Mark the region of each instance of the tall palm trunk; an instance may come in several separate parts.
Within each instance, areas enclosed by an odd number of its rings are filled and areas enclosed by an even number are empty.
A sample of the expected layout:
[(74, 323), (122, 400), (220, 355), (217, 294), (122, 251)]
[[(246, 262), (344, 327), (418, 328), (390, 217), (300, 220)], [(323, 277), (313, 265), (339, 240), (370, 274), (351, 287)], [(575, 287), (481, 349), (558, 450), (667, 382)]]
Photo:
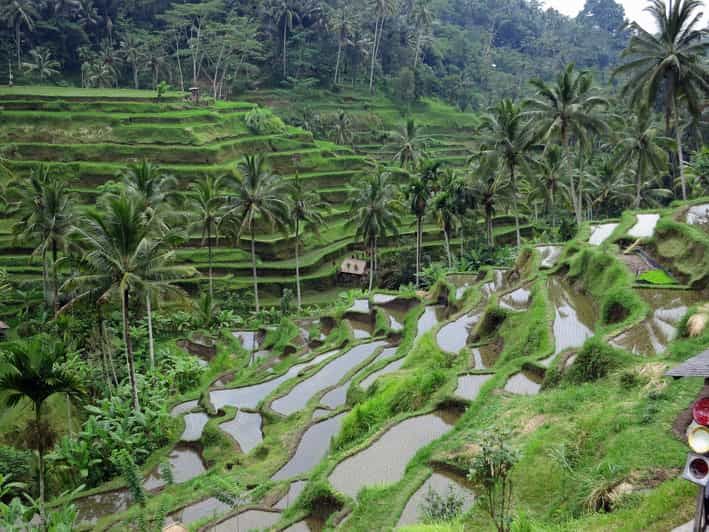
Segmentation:
[(15, 24), (15, 34), (16, 48), (17, 62), (18, 72), (21, 68), (22, 64), (21, 41), (21, 23), (19, 19)]
[(444, 236), (444, 240), (448, 263), (449, 268), (452, 268), (452, 259), (450, 245), (448, 230), (448, 229), (445, 224), (443, 228)]
[(338, 43), (338, 47), (336, 63), (335, 71), (334, 76), (334, 84), (336, 87), (339, 83), (339, 74), (341, 61), (342, 47), (342, 39), (340, 38)]
[(138, 69), (137, 64), (138, 63), (134, 63), (133, 66), (133, 75), (134, 87), (137, 91), (139, 88)]
[(42, 265), (43, 287), (43, 293), (45, 306), (49, 307), (49, 278), (47, 260), (47, 253), (45, 249), (43, 249), (42, 254)]
[(59, 309), (58, 284), (57, 261), (57, 257), (58, 253), (56, 240), (52, 240), (52, 272), (53, 280), (52, 278), (53, 288), (53, 303), (54, 313), (56, 314)]
[(148, 328), (149, 346), (149, 350), (150, 364), (151, 370), (155, 370), (155, 359), (154, 338), (153, 331), (152, 314), (151, 299), (150, 294), (148, 289), (146, 296), (146, 304), (147, 314)]
[(288, 27), (287, 20), (284, 20), (284, 25), (282, 38), (283, 40), (283, 79), (285, 80), (287, 77), (287, 31)]
[(421, 240), (422, 224), (422, 220), (421, 216), (417, 216), (416, 241), (416, 276), (415, 274), (416, 282), (416, 288), (418, 289), (420, 286), (420, 280), (421, 258)]
[(45, 505), (45, 487), (44, 454), (44, 436), (41, 423), (41, 403), (35, 403), (35, 419), (38, 438), (38, 462), (39, 492), (40, 490), (39, 500), (40, 530), (46, 530)]
[(642, 179), (641, 170), (642, 166), (641, 161), (641, 157), (639, 154), (638, 159), (638, 163), (636, 171), (635, 182), (635, 189), (634, 208), (637, 209), (640, 207), (641, 197), (641, 193)]
[(260, 312), (260, 308), (258, 290), (258, 280), (256, 264), (255, 236), (255, 231), (252, 223), (251, 230), (251, 251), (252, 265), (253, 285), (254, 289), (255, 309), (257, 313)]
[(517, 185), (514, 165), (510, 165), (510, 174), (512, 186), (513, 203), (513, 207), (514, 211), (516, 235), (516, 245), (518, 249), (521, 247), (521, 239), (519, 219), (519, 213), (517, 201)]
[(582, 222), (582, 213), (577, 196), (576, 185), (573, 174), (571, 159), (569, 152), (569, 143), (568, 134), (565, 128), (562, 128), (562, 135), (563, 148), (566, 158), (566, 164), (570, 187), (570, 192), (572, 201), (572, 205), (574, 209), (577, 225), (580, 226)]
[(136, 411), (140, 411), (140, 405), (137, 391), (137, 387), (135, 367), (134, 356), (132, 348), (132, 343), (129, 328), (128, 312), (129, 304), (129, 290), (124, 287), (121, 299), (122, 304), (123, 337), (126, 356), (127, 359), (133, 404)]
[(494, 238), (493, 227), (492, 214), (488, 211), (486, 211), (486, 226), (489, 246), (494, 246)]
[(682, 198), (685, 202), (687, 199), (687, 188), (686, 177), (684, 171), (684, 158), (682, 144), (681, 128), (679, 107), (677, 103), (677, 99), (676, 92), (673, 90), (672, 102), (673, 112), (675, 120), (675, 132), (677, 155), (678, 173), (680, 178), (682, 194)]
[(370, 261), (369, 282), (369, 286), (368, 291), (371, 293), (373, 286), (374, 271), (375, 267), (374, 258), (375, 252), (374, 247), (372, 244), (370, 247)]
[[(375, 31), (374, 40), (372, 48), (371, 58), (370, 73), (370, 78), (369, 87), (370, 93), (373, 93), (374, 87), (374, 73), (378, 48), (379, 33), (383, 30), (383, 16), (381, 17), (377, 16), (375, 24)], [(382, 29), (380, 29), (380, 18), (381, 22)]]
[(298, 311), (301, 309), (301, 291), (300, 278), (299, 255), (299, 237), (300, 221), (298, 217), (296, 217), (295, 226), (295, 253), (296, 275), (297, 302)]
[(209, 289), (210, 301), (213, 301), (214, 297), (213, 290), (213, 256), (212, 233), (211, 229), (212, 225), (211, 219), (207, 221), (207, 232), (208, 254), (209, 283)]

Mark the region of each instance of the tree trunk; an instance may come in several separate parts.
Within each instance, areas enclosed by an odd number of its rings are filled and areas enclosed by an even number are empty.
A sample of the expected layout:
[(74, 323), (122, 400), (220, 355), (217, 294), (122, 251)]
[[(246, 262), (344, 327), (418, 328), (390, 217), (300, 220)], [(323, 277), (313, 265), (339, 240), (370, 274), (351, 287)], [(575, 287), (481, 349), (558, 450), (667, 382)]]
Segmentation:
[(213, 291), (213, 256), (212, 235), (211, 228), (212, 224), (211, 219), (207, 222), (208, 256), (208, 263), (209, 286), (209, 290), (210, 302), (213, 301), (214, 296)]
[(417, 38), (415, 50), (415, 55), (414, 59), (413, 68), (414, 74), (416, 71), (419, 58), (422, 38), (422, 33), (420, 30), (417, 35)]
[(133, 404), (136, 411), (140, 411), (140, 406), (138, 397), (134, 358), (129, 327), (128, 313), (129, 301), (129, 290), (124, 288), (122, 295), (122, 310), (123, 332), (123, 337), (125, 350), (128, 366)]
[(18, 73), (22, 67), (21, 62), (22, 64), (21, 49), (21, 31), (20, 20), (18, 20), (15, 25), (15, 33), (16, 47), (17, 61)]
[(49, 286), (48, 288), (49, 281), (48, 279), (47, 254), (45, 249), (43, 249), (42, 255), (43, 291), (45, 306), (49, 307)]
[(515, 218), (516, 240), (516, 244), (518, 251), (521, 246), (521, 239), (519, 219), (519, 214), (517, 200), (517, 186), (514, 165), (510, 165), (510, 173), (512, 186), (513, 204), (514, 214)]
[(675, 120), (675, 131), (677, 154), (678, 171), (680, 179), (683, 201), (687, 201), (687, 188), (686, 177), (684, 171), (684, 160), (682, 144), (682, 140), (680, 118), (680, 111), (677, 102), (676, 92), (673, 96), (672, 103)]
[(375, 32), (374, 39), (372, 47), (371, 61), (370, 72), (370, 76), (369, 89), (370, 93), (373, 93), (374, 79), (374, 73), (376, 61), (377, 43), (378, 39), (379, 27), (379, 17), (377, 17), (375, 24)]
[(39, 487), (40, 492), (39, 497), (40, 529), (44, 531), (46, 528), (45, 505), (44, 451), (44, 437), (41, 422), (41, 403), (35, 405), (35, 417), (38, 436), (38, 465)]
[(155, 357), (154, 340), (152, 318), (151, 297), (148, 289), (146, 296), (147, 319), (148, 325), (149, 347), (150, 366), (152, 371), (155, 369)]
[(572, 205), (574, 209), (577, 225), (580, 226), (582, 222), (582, 215), (576, 192), (576, 186), (573, 173), (570, 154), (568, 152), (568, 145), (569, 145), (567, 132), (564, 130), (562, 133), (562, 138), (564, 153), (566, 156), (566, 163), (570, 186), (570, 192), (572, 201)]
[(339, 81), (339, 73), (341, 60), (342, 44), (342, 39), (340, 39), (338, 43), (338, 47), (336, 63), (334, 78), (334, 85), (338, 87)]
[(443, 228), (444, 236), (444, 240), (448, 263), (449, 268), (452, 268), (452, 261), (450, 245), (449, 239), (448, 232), (446, 227)]
[(369, 287), (368, 291), (371, 293), (373, 286), (373, 279), (375, 266), (374, 263), (374, 247), (370, 245), (370, 261), (369, 282)]
[(641, 166), (642, 168), (641, 161), (641, 155), (638, 155), (638, 164), (636, 172), (635, 181), (635, 185), (636, 190), (635, 191), (634, 208), (637, 209), (640, 207), (641, 199), (641, 189), (642, 183)]
[(297, 305), (299, 312), (301, 309), (301, 290), (300, 279), (299, 256), (299, 220), (296, 216), (295, 227), (295, 253), (296, 275), (297, 301)]
[(418, 289), (420, 286), (421, 246), (421, 229), (422, 223), (421, 216), (417, 216), (416, 241), (416, 288)]
[(133, 63), (133, 75), (134, 87), (137, 91), (139, 89), (139, 85), (138, 72), (137, 64)]
[(176, 36), (176, 59), (178, 71), (178, 77), (180, 81), (181, 91), (185, 92), (184, 76), (182, 68), (180, 53), (179, 40), (179, 33)]
[(58, 253), (56, 240), (52, 240), (52, 270), (53, 280), (52, 279), (53, 286), (53, 305), (55, 316), (59, 309), (59, 304), (58, 293), (59, 291), (58, 286), (57, 257)]
[(258, 314), (260, 311), (259, 299), (258, 290), (258, 281), (256, 264), (255, 241), (255, 233), (254, 228), (252, 223), (251, 232), (251, 245), (252, 267), (253, 283), (254, 289), (255, 309)]
[(283, 36), (282, 35), (283, 43), (283, 80), (287, 79), (287, 32), (288, 26), (287, 21), (284, 21)]

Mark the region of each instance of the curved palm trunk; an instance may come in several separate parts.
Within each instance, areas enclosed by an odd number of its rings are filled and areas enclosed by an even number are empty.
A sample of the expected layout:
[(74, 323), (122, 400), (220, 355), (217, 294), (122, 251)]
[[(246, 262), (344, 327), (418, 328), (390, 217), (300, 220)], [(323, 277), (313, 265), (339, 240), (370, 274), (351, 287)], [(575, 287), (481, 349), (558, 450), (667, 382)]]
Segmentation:
[(47, 259), (47, 255), (46, 250), (43, 250), (42, 255), (42, 265), (43, 287), (43, 293), (45, 306), (48, 307), (49, 305), (49, 276), (48, 272)]
[(673, 94), (672, 103), (675, 120), (675, 132), (677, 155), (678, 171), (681, 184), (682, 198), (685, 202), (687, 199), (687, 188), (686, 177), (684, 171), (684, 158), (683, 154), (679, 107), (677, 103), (676, 94)]
[(521, 239), (519, 219), (519, 213), (517, 201), (517, 186), (515, 173), (515, 169), (514, 165), (510, 165), (510, 173), (512, 186), (513, 204), (514, 214), (515, 218), (516, 240), (516, 245), (518, 249), (521, 247)]
[(210, 219), (207, 224), (207, 233), (208, 251), (209, 285), (209, 289), (210, 301), (213, 301), (214, 296), (213, 291), (213, 256), (212, 233), (211, 229), (212, 223)]
[(416, 288), (418, 289), (420, 286), (421, 255), (422, 233), (422, 220), (421, 216), (417, 216), (416, 243), (416, 276), (415, 274), (416, 282)]
[(339, 74), (341, 61), (342, 47), (342, 39), (339, 39), (335, 71), (334, 76), (334, 84), (336, 87), (339, 83)]
[(252, 265), (253, 285), (254, 289), (255, 309), (257, 313), (260, 312), (260, 308), (258, 290), (258, 281), (256, 264), (255, 241), (255, 232), (252, 224), (251, 231), (251, 249)]
[(634, 204), (634, 208), (637, 209), (640, 207), (641, 199), (641, 192), (642, 182), (641, 167), (642, 169), (641, 160), (641, 155), (638, 158), (638, 164), (636, 172), (635, 183), (636, 186)]
[(129, 301), (129, 290), (124, 288), (121, 299), (122, 305), (123, 337), (129, 372), (129, 377), (131, 386), (131, 390), (134, 408), (138, 411), (140, 411), (140, 407), (137, 390), (134, 356), (132, 348), (132, 342), (129, 329), (128, 311)]
[(22, 64), (21, 41), (21, 24), (19, 18), (15, 25), (15, 38), (16, 44), (17, 64), (18, 70), (21, 69)]
[(301, 309), (301, 291), (300, 278), (299, 255), (299, 231), (300, 227), (299, 220), (296, 216), (295, 229), (295, 253), (296, 275), (297, 302), (298, 311)]
[(45, 505), (45, 487), (44, 454), (44, 436), (42, 432), (41, 417), (41, 403), (35, 403), (35, 414), (36, 428), (38, 436), (38, 460), (39, 492), (40, 490), (39, 500), (40, 530), (46, 530)]
[[(378, 16), (375, 23), (375, 32), (373, 45), (372, 49), (370, 71), (370, 78), (369, 87), (370, 93), (374, 93), (374, 74), (379, 43), (380, 35), (383, 30), (383, 26), (384, 22), (383, 17)], [(380, 19), (381, 21), (381, 29), (380, 26)]]
[(368, 291), (371, 292), (373, 287), (374, 270), (375, 268), (374, 258), (375, 252), (373, 244), (371, 247), (370, 245), (370, 261), (369, 282), (369, 286)]
[(444, 225), (443, 229), (444, 235), (444, 240), (448, 263), (449, 268), (452, 268), (452, 260), (448, 230), (446, 226)]
[(149, 350), (150, 364), (151, 370), (155, 370), (155, 357), (154, 340), (152, 319), (152, 315), (151, 298), (149, 292), (146, 295), (146, 304), (147, 314), (148, 328), (149, 346)]
[(282, 35), (283, 43), (283, 79), (285, 80), (287, 77), (287, 33), (288, 25), (286, 21), (284, 21), (283, 36)]
[(566, 156), (566, 163), (570, 186), (570, 192), (572, 201), (572, 205), (574, 209), (577, 225), (580, 226), (582, 222), (582, 216), (581, 207), (578, 200), (576, 189), (576, 184), (573, 176), (573, 172), (570, 155), (568, 152), (569, 144), (568, 135), (565, 129), (562, 132), (562, 138), (564, 153)]
[(52, 242), (52, 269), (53, 281), (52, 279), (53, 287), (53, 305), (55, 316), (59, 309), (58, 284), (57, 259), (58, 252), (57, 248), (57, 244), (54, 239)]
[(139, 88), (138, 69), (137, 64), (138, 63), (134, 63), (133, 66), (133, 75), (134, 87), (137, 91)]

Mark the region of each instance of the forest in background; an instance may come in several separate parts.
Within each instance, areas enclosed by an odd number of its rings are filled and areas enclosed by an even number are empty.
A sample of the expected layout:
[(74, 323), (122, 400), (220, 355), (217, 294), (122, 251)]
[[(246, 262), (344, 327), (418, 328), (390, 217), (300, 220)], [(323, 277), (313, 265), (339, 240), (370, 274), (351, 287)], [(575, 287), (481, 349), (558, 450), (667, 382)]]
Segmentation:
[(553, 10), (545, 10), (538, 0), (209, 0), (196, 2), (91, 0), (1, 0), (0, 5), (0, 83), (47, 82), (95, 87), (155, 88), (162, 80), (182, 90), (192, 85), (208, 86), (215, 97), (226, 97), (259, 87), (317, 86), (327, 88), (346, 85), (374, 89), (384, 86), (409, 99), (435, 95), (463, 109), (482, 109), (491, 103), (491, 96), (517, 98), (529, 92), (526, 80), (532, 78), (551, 79), (568, 63), (597, 72), (603, 81), (627, 44), (631, 31), (626, 27), (624, 8), (613, 0), (589, 0), (577, 18), (570, 19)]

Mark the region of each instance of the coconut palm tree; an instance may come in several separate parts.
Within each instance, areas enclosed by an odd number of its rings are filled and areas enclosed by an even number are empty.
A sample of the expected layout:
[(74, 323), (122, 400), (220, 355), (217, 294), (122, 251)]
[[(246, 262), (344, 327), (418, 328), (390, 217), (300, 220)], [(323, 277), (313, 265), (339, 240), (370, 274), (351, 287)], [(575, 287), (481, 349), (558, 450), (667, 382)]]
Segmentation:
[(673, 117), (677, 156), (677, 174), (680, 178), (683, 199), (687, 200), (687, 189), (683, 166), (684, 158), (682, 147), (681, 114), (680, 105), (684, 104), (692, 115), (697, 116), (701, 113), (709, 86), (709, 71), (704, 60), (709, 45), (706, 28), (702, 28), (702, 9), (704, 2), (697, 0), (671, 0), (668, 6), (664, 0), (651, 0), (646, 10), (651, 14), (660, 30), (654, 35), (645, 30), (636, 23), (631, 24), (633, 35), (623, 55), (628, 61), (616, 69), (615, 74), (629, 74), (628, 79), (623, 89), (623, 95), (629, 95), (633, 104), (644, 101), (651, 107), (659, 97), (663, 97), (667, 134), (669, 135)]
[(397, 187), (394, 183), (390, 174), (378, 168), (375, 172), (362, 178), (357, 182), (349, 199), (350, 209), (350, 217), (346, 226), (355, 228), (355, 237), (361, 239), (370, 256), (369, 280), (369, 291), (371, 292), (377, 265), (376, 257), (379, 242), (388, 235), (397, 234), (400, 223), (400, 216), (401, 206), (397, 196)]
[(55, 394), (62, 394), (71, 399), (80, 399), (83, 395), (83, 386), (64, 364), (67, 357), (66, 347), (58, 340), (41, 335), (22, 342), (14, 342), (3, 345), (5, 372), (0, 377), (0, 393), (4, 394), (4, 400), (7, 407), (12, 409), (26, 399), (32, 403), (35, 416), (34, 427), (38, 454), (39, 508), (41, 528), (45, 527), (45, 479), (44, 458), (45, 446), (48, 435), (44, 429), (42, 417), (42, 407), (46, 400)]
[(460, 211), (458, 199), (459, 177), (453, 170), (448, 169), (440, 173), (436, 185), (436, 192), (433, 197), (432, 202), (432, 211), (436, 220), (444, 234), (444, 244), (449, 268), (453, 268), (453, 257), (451, 249), (450, 241), (453, 231), (460, 221), (459, 214)]
[(339, 145), (352, 145), (353, 141), (352, 122), (351, 116), (342, 110), (337, 113), (336, 119), (332, 125), (330, 134), (332, 139)]
[(511, 185), (512, 203), (515, 219), (517, 248), (521, 247), (521, 239), (519, 219), (519, 211), (517, 203), (518, 188), (517, 179), (517, 170), (528, 162), (531, 143), (531, 137), (522, 108), (510, 99), (503, 99), (483, 117), (481, 127), (482, 135), (480, 142), (482, 149), (496, 152), (508, 171)]
[(375, 13), (375, 22), (374, 37), (371, 43), (372, 47), (370, 55), (370, 78), (369, 87), (370, 93), (374, 93), (374, 81), (375, 67), (380, 48), (383, 32), (384, 25), (386, 18), (392, 14), (394, 10), (394, 0), (371, 0)]
[(352, 7), (353, 6), (346, 4), (334, 11), (332, 27), (337, 36), (338, 46), (333, 85), (338, 87), (342, 60), (342, 53), (344, 48), (352, 44), (351, 39), (355, 22), (355, 18)]
[(559, 145), (553, 144), (548, 144), (538, 158), (534, 158), (530, 160), (529, 173), (531, 174), (533, 183), (540, 191), (539, 197), (544, 197), (544, 210), (547, 215), (551, 214), (552, 220), (552, 226), (556, 227), (556, 214), (558, 193), (562, 185), (563, 168), (565, 163), (562, 149)]
[(305, 226), (316, 235), (319, 234), (319, 228), (325, 224), (323, 213), (329, 209), (329, 205), (323, 201), (317, 192), (304, 190), (297, 175), (295, 183), (291, 191), (291, 216), (295, 231), (295, 250), (297, 306), (300, 311), (302, 305), (300, 275), (300, 249), (301, 227)]
[(21, 64), (27, 73), (36, 73), (36, 74), (40, 82), (43, 82), (59, 74), (60, 63), (52, 58), (52, 54), (49, 49), (42, 47), (32, 48), (29, 53), (31, 60), (23, 63)]
[(176, 196), (177, 181), (174, 177), (163, 173), (159, 166), (155, 165), (144, 159), (141, 163), (131, 164), (121, 173), (121, 177), (128, 192), (136, 195), (143, 204), (145, 214), (150, 222), (154, 224), (157, 230), (166, 227), (166, 224), (174, 218), (174, 212), (171, 203)]
[(48, 258), (51, 253), (52, 291), (52, 305), (55, 311), (59, 308), (58, 254), (60, 250), (66, 250), (68, 243), (68, 237), (74, 222), (74, 199), (65, 180), (51, 175), (48, 167), (41, 165), (31, 172), (29, 179), (19, 180), (14, 183), (10, 193), (15, 199), (12, 209), (17, 219), (12, 229), (16, 239), (33, 242), (37, 244), (33, 252), (33, 256), (41, 256), (45, 289), (45, 301), (49, 300), (46, 294), (48, 284), (49, 270)]
[(73, 280), (78, 285), (107, 287), (99, 300), (106, 301), (116, 298), (120, 301), (122, 318), (123, 340), (128, 367), (133, 401), (136, 410), (140, 409), (137, 387), (135, 364), (130, 327), (131, 296), (141, 291), (148, 294), (176, 291), (171, 284), (173, 280), (194, 274), (192, 269), (172, 266), (174, 255), (170, 233), (155, 233), (149, 218), (144, 211), (142, 200), (127, 192), (116, 195), (107, 195), (100, 204), (100, 210), (89, 211), (75, 228), (75, 232), (85, 251), (84, 259), (89, 269), (88, 273)]
[(428, 0), (416, 0), (412, 8), (411, 15), (412, 24), (416, 31), (414, 57), (413, 70), (416, 71), (421, 54), (421, 50), (424, 43), (424, 40), (432, 25), (434, 18)]
[(133, 31), (127, 31), (120, 43), (120, 48), (125, 62), (131, 66), (133, 79), (133, 84), (135, 89), (139, 89), (139, 76), (140, 68), (143, 62), (144, 51), (141, 43), (134, 29)]
[(652, 171), (656, 174), (662, 171), (667, 163), (667, 152), (672, 143), (671, 139), (660, 135), (649, 108), (645, 105), (641, 105), (619, 138), (616, 142), (616, 164), (622, 166), (632, 165), (634, 171), (635, 193), (633, 203), (633, 208), (638, 209), (641, 202), (643, 187), (649, 177), (648, 172)]
[(222, 221), (238, 240), (246, 233), (250, 235), (251, 242), (251, 255), (255, 306), (256, 312), (260, 311), (258, 291), (258, 278), (256, 264), (256, 225), (260, 221), (270, 224), (272, 228), (283, 229), (286, 225), (289, 212), (287, 200), (287, 192), (285, 183), (271, 172), (267, 165), (265, 158), (261, 155), (246, 155), (237, 166), (239, 178), (236, 182), (233, 197), (229, 198), (226, 213)]
[(576, 183), (572, 172), (569, 150), (572, 142), (582, 144), (587, 142), (589, 134), (599, 134), (607, 129), (606, 121), (596, 112), (600, 108), (605, 108), (608, 104), (607, 100), (594, 94), (592, 75), (588, 72), (577, 72), (573, 64), (569, 64), (557, 79), (556, 83), (550, 85), (539, 79), (530, 82), (537, 90), (536, 97), (526, 100), (524, 104), (527, 110), (526, 114), (535, 128), (536, 138), (545, 142), (556, 140), (561, 142), (567, 162), (567, 177), (569, 181), (570, 194), (578, 225), (583, 221), (583, 209), (582, 200), (577, 191)]
[(483, 153), (477, 159), (468, 176), (470, 190), (475, 199), (475, 203), (481, 211), (485, 220), (487, 238), (490, 246), (494, 246), (494, 234), (493, 219), (496, 212), (498, 203), (505, 197), (509, 188), (509, 182), (499, 172), (499, 161), (496, 154)]
[(34, 0), (2, 0), (0, 3), (0, 20), (4, 21), (9, 28), (14, 28), (15, 36), (16, 55), (18, 70), (22, 64), (22, 35), (23, 27), (29, 31), (34, 30), (34, 21), (37, 16), (36, 6)]
[(189, 190), (185, 194), (188, 201), (188, 207), (194, 226), (199, 227), (202, 237), (202, 246), (206, 242), (208, 249), (209, 287), (210, 297), (213, 301), (213, 237), (219, 238), (218, 229), (223, 207), (226, 201), (225, 186), (226, 176), (215, 177), (207, 176), (202, 179), (191, 184)]
[(294, 25), (302, 19), (298, 9), (299, 3), (293, 0), (272, 0), (270, 7), (270, 14), (279, 29), (280, 27), (282, 43), (282, 60), (283, 64), (282, 77), (284, 81), (288, 76), (287, 68), (288, 64), (288, 33), (293, 30)]
[(432, 196), (432, 191), (440, 166), (440, 162), (435, 162), (428, 160), (420, 162), (415, 173), (411, 177), (406, 193), (410, 208), (411, 213), (416, 217), (416, 287), (419, 288), (420, 284), (421, 260), (421, 254), (423, 231), (423, 219), (427, 213), (427, 209)]
[(409, 168), (414, 165), (420, 158), (424, 156), (430, 139), (423, 134), (422, 130), (418, 127), (413, 119), (408, 119), (404, 127), (399, 130), (390, 132), (389, 134), (390, 140), (389, 147), (396, 151), (392, 159), (398, 161), (401, 168)]

